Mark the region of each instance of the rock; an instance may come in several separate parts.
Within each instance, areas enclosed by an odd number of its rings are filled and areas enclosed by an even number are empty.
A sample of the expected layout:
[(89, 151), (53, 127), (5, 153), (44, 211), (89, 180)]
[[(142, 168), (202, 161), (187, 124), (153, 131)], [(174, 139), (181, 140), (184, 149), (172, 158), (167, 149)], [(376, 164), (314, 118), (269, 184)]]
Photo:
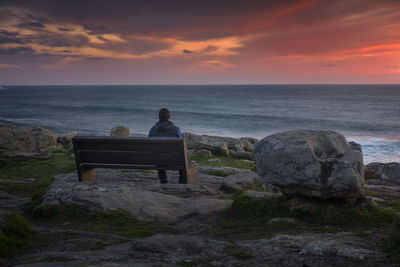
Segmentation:
[(298, 235), (278, 234), (268, 239), (262, 239), (236, 242), (238, 245), (249, 248), (250, 252), (254, 255), (262, 255), (269, 259), (270, 266), (349, 266), (349, 260), (364, 260), (368, 258), (373, 258), (378, 254), (367, 249), (362, 248), (364, 241), (348, 233), (320, 234), (308, 233)]
[(300, 131), (293, 131), (278, 133), (267, 137), (263, 139), (255, 145), (254, 153), (254, 157), (258, 173), (263, 180), (280, 188), (282, 192), (289, 195), (293, 195), (324, 198), (358, 198), (363, 196), (364, 184), (364, 170), (362, 153), (358, 149), (354, 149), (355, 145), (350, 145), (346, 141), (343, 135), (333, 131), (323, 131), (304, 130)]
[(197, 143), (195, 146), (195, 154), (197, 151), (201, 151), (205, 150), (209, 151), (214, 155), (228, 156), (229, 154), (229, 150), (226, 142), (219, 142), (215, 141), (217, 142), (211, 142), (207, 144), (201, 143)]
[[(229, 154), (229, 151), (232, 150), (238, 152), (252, 152), (254, 148), (254, 145), (258, 140), (254, 138), (245, 137), (241, 138), (223, 137), (217, 136), (199, 135), (187, 132), (183, 134), (186, 141), (188, 149), (193, 149), (200, 144), (204, 144), (210, 146), (217, 146), (215, 144), (226, 143), (227, 147), (225, 154)], [(211, 151), (213, 150), (207, 149)]]
[(370, 163), (365, 166), (365, 176), (368, 181), (369, 184), (395, 185), (400, 185), (400, 163), (394, 162), (390, 163)]
[(124, 126), (117, 126), (113, 128), (112, 127), (110, 134), (112, 136), (129, 136), (130, 134), (130, 129)]
[(96, 170), (98, 182), (79, 182), (76, 174), (57, 175), (42, 200), (41, 205), (75, 204), (83, 207), (88, 210), (95, 211), (121, 209), (125, 210), (139, 219), (145, 221), (156, 221), (164, 223), (168, 223), (176, 221), (184, 217), (199, 214), (207, 214), (225, 209), (233, 202), (229, 199), (219, 199), (219, 194), (213, 195), (215, 191), (213, 186), (206, 187), (201, 185), (171, 184), (163, 185), (151, 183), (146, 185), (138, 186), (132, 180), (127, 178), (135, 175), (145, 177), (150, 176), (157, 180), (157, 174), (133, 173), (121, 173), (121, 177), (114, 178), (107, 175), (101, 176), (101, 171)]
[(35, 183), (37, 180), (34, 178), (28, 178), (20, 180), (10, 179), (1, 179), (0, 177), (0, 183), (4, 183), (4, 182), (8, 183), (23, 184), (28, 184)]
[(390, 184), (396, 185), (400, 185), (400, 163), (394, 162), (390, 163), (388, 163), (383, 166), (382, 171), (382, 179), (385, 183)]
[(221, 159), (217, 158), (215, 159), (210, 159), (206, 161), (209, 163), (221, 162)]
[(233, 184), (228, 184), (224, 183), (220, 186), (219, 190), (224, 193), (226, 194), (230, 194), (236, 196), (241, 195), (243, 191), (241, 186)]
[(151, 237), (133, 240), (131, 243), (133, 249), (140, 251), (153, 252), (166, 254), (177, 253), (187, 255), (192, 253), (209, 254), (211, 255), (221, 251), (231, 243), (215, 240), (208, 238), (183, 234), (181, 235), (157, 234)]
[(278, 223), (282, 222), (287, 223), (296, 223), (296, 220), (294, 218), (280, 217), (276, 217), (278, 218), (274, 218), (268, 221), (268, 224)]
[(15, 196), (3, 191), (0, 191), (0, 210), (4, 210), (16, 212), (16, 211), (20, 211), (32, 200), (29, 197), (23, 198)]
[(277, 193), (271, 192), (267, 192), (251, 190), (248, 190), (243, 193), (247, 194), (250, 198), (258, 199), (275, 198), (281, 197), (283, 194), (280, 192), (275, 192)]
[(274, 192), (275, 193), (280, 192), (280, 189), (277, 187), (271, 184), (264, 183), (261, 187), (266, 190), (270, 192)]
[(184, 186), (180, 186), (175, 184), (160, 184), (150, 189), (149, 190), (153, 192), (157, 192), (169, 195), (172, 195), (177, 196), (181, 198), (199, 198), (205, 196), (216, 196), (220, 193), (215, 189), (204, 185), (194, 185), (188, 184)]
[(43, 159), (48, 159), (51, 157), (50, 153), (39, 153), (21, 152), (17, 152), (13, 153), (9, 153), (3, 154), (7, 159), (9, 161), (13, 161), (30, 159), (34, 158)]
[(201, 150), (196, 151), (193, 153), (191, 154), (194, 155), (201, 156), (209, 158), (214, 156), (213, 155), (211, 151), (203, 149), (199, 149)]
[(383, 163), (370, 163), (366, 165), (365, 166), (365, 179), (381, 179), (382, 173), (382, 169), (385, 164)]
[(57, 143), (55, 134), (51, 131), (40, 127), (32, 126), (21, 127), (7, 126), (2, 125), (0, 128), (0, 158), (3, 157), (7, 158), (16, 154), (14, 153), (42, 153), (51, 152), (57, 149)]
[(72, 143), (72, 139), (73, 137), (78, 135), (78, 132), (76, 131), (73, 131), (57, 136), (57, 142), (62, 144), (64, 145)]

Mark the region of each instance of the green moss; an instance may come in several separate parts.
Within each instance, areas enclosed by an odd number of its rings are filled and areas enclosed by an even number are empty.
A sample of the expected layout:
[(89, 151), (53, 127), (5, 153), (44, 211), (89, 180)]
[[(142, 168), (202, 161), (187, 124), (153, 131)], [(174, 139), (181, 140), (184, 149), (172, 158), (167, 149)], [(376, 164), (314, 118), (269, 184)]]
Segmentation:
[(146, 173), (155, 173), (156, 171), (155, 170), (151, 170), (139, 169), (140, 170), (135, 170), (135, 172)]
[(267, 220), (271, 219), (275, 217), (286, 217), (290, 216), (290, 207), (288, 202), (283, 198), (259, 199), (254, 199), (250, 198), (247, 194), (243, 194), (235, 198), (230, 208), (225, 212), (228, 214), (237, 217), (245, 218), (250, 219), (263, 219)]
[(384, 241), (383, 248), (384, 253), (389, 257), (395, 259), (400, 265), (400, 220), (397, 220), (394, 224), (394, 228), (391, 235)]
[(377, 175), (365, 174), (364, 177), (365, 180), (381, 180), (381, 176)]
[(237, 172), (228, 172), (221, 170), (217, 170), (213, 172), (212, 175), (223, 177), (227, 177), (227, 176), (235, 174)]
[(383, 206), (392, 208), (396, 209), (400, 209), (400, 200), (386, 200), (380, 203), (383, 205)]
[[(332, 232), (339, 229), (356, 230), (366, 229), (367, 227), (385, 225), (390, 224), (399, 217), (392, 211), (386, 210), (378, 206), (372, 205), (362, 208), (356, 208), (355, 203), (351, 204), (352, 206), (347, 202), (326, 201), (320, 200), (315, 206), (313, 210), (306, 211), (302, 210), (296, 210), (291, 208), (290, 199), (286, 197), (267, 199), (253, 199), (245, 194), (243, 194), (235, 198), (231, 206), (223, 212), (224, 220), (219, 221), (216, 234), (228, 236), (234, 234), (247, 234), (262, 235), (266, 233), (302, 231)], [(269, 220), (278, 217), (288, 217), (297, 219), (297, 223), (283, 222), (268, 223)]]
[(215, 159), (219, 159), (219, 161), (214, 162), (209, 162), (209, 158), (203, 156), (193, 155), (189, 156), (190, 160), (195, 161), (201, 165), (210, 166), (220, 166), (231, 167), (250, 170), (255, 171), (255, 165), (253, 161), (245, 160), (231, 157), (223, 156), (218, 156), (213, 158)]
[(0, 178), (5, 179), (20, 180), (26, 178), (35, 178), (38, 182), (27, 184), (5, 183), (0, 183), (3, 185), (5, 190), (12, 194), (23, 197), (31, 197), (35, 199), (40, 199), (47, 190), (49, 184), (52, 182), (54, 175), (73, 172), (75, 171), (75, 162), (70, 157), (58, 156), (53, 155), (48, 159), (30, 159), (25, 161), (11, 162), (0, 168)]
[(93, 213), (87, 211), (76, 205), (51, 205), (47, 206), (42, 206), (35, 209), (31, 216), (33, 220), (44, 223), (62, 223), (69, 222), (72, 226), (82, 230), (103, 233), (109, 233), (118, 235), (127, 238), (134, 238), (147, 237), (155, 234), (155, 233), (161, 229), (139, 222), (136, 218), (125, 211), (120, 209), (116, 210), (109, 210)]
[(6, 223), (2, 226), (0, 236), (0, 257), (6, 257), (11, 255), (19, 250), (28, 248), (32, 246), (33, 242), (36, 238), (36, 234), (31, 228), (28, 222), (24, 217), (19, 214), (6, 214)]
[(250, 183), (243, 185), (243, 191), (245, 191), (250, 190), (264, 192), (269, 190), (264, 189), (262, 186), (264, 183), (263, 181), (257, 181), (259, 182)]
[(379, 192), (371, 190), (364, 190), (364, 192), (366, 196), (379, 197), (383, 196), (383, 194)]

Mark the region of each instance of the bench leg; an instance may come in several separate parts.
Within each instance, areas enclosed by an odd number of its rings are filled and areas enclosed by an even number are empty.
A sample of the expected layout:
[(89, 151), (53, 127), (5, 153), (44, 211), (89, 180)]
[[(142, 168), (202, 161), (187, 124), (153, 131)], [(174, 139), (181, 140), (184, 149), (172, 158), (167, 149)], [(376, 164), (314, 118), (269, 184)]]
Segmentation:
[(96, 181), (95, 173), (95, 169), (94, 168), (92, 169), (85, 169), (81, 171), (81, 181), (92, 181), (92, 182)]
[(192, 166), (188, 166), (187, 177), (187, 183), (190, 184), (197, 184), (197, 165), (190, 165)]

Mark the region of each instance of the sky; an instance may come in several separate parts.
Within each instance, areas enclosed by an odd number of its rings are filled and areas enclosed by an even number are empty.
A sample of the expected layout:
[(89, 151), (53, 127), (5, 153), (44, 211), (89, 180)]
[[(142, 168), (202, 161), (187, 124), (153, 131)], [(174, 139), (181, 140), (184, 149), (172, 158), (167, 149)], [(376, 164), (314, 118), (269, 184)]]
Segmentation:
[(115, 0), (104, 1), (14, 0), (0, 0), (0, 85), (59, 84), (276, 84), (364, 83), (400, 84), (400, 0), (284, 0), (243, 1), (204, 0), (198, 1), (158, 0), (131, 1)]

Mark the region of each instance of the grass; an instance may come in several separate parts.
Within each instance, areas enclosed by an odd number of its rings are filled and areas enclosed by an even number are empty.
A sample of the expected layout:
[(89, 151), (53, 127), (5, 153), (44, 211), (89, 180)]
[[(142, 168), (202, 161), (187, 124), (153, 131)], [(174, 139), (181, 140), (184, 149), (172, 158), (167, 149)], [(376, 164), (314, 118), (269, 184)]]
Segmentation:
[(379, 192), (371, 190), (364, 190), (364, 194), (367, 196), (375, 197), (379, 197), (378, 198), (383, 196), (383, 194)]
[(255, 172), (255, 165), (253, 161), (246, 160), (225, 156), (217, 156), (213, 158), (218, 159), (221, 161), (212, 162), (208, 162), (209, 158), (204, 156), (201, 156), (193, 155), (189, 157), (191, 161), (195, 161), (200, 164), (202, 165), (209, 166), (218, 166), (231, 167), (250, 170)]
[(396, 262), (400, 264), (400, 220), (397, 220), (394, 224), (394, 228), (392, 234), (384, 241), (383, 248), (384, 253), (389, 257), (394, 259)]
[(233, 172), (228, 172), (221, 170), (217, 170), (213, 172), (212, 175), (223, 177), (227, 177), (227, 176), (235, 174), (237, 172), (231, 171)]
[(243, 185), (243, 191), (251, 190), (255, 191), (264, 192), (269, 191), (264, 188), (261, 186), (265, 183), (262, 181), (257, 181), (259, 182), (250, 183)]
[(400, 208), (400, 200), (384, 200), (381, 204), (384, 206), (399, 210)]
[[(369, 227), (382, 226), (386, 226), (391, 224), (400, 218), (396, 213), (378, 206), (372, 205), (363, 208), (357, 207), (350, 203), (345, 203), (338, 201), (327, 201), (320, 203), (311, 211), (299, 210), (295, 210), (291, 208), (290, 199), (286, 197), (266, 199), (253, 199), (245, 194), (242, 194), (235, 198), (233, 204), (223, 212), (223, 220), (218, 223), (217, 235), (228, 236), (234, 234), (245, 234), (257, 236), (261, 234), (280, 232), (313, 231), (331, 232), (337, 230), (360, 231)], [(284, 222), (266, 223), (271, 219), (278, 217), (288, 217), (296, 219), (296, 223)]]
[(0, 240), (0, 257), (3, 258), (7, 257), (21, 250), (26, 249), (32, 247), (33, 242), (36, 238), (36, 234), (31, 228), (27, 220), (21, 215), (12, 213), (13, 214), (6, 214), (6, 220), (5, 224), (1, 227)]
[(65, 173), (70, 173), (75, 171), (75, 161), (67, 156), (57, 156), (53, 155), (48, 159), (31, 159), (23, 161), (11, 162), (0, 168), (0, 178), (3, 179), (20, 180), (26, 178), (36, 178), (36, 183), (20, 184), (9, 182), (0, 183), (4, 188), (3, 190), (15, 195), (22, 197), (30, 197), (35, 201), (39, 201), (46, 191), (53, 179), (54, 175)]
[(116, 210), (109, 210), (92, 213), (86, 211), (76, 205), (49, 205), (37, 207), (31, 215), (31, 219), (40, 223), (60, 224), (68, 222), (71, 227), (87, 231), (102, 233), (106, 233), (118, 235), (127, 238), (138, 238), (151, 236), (158, 232), (161, 229), (139, 222), (136, 218), (125, 211), (120, 209)]

